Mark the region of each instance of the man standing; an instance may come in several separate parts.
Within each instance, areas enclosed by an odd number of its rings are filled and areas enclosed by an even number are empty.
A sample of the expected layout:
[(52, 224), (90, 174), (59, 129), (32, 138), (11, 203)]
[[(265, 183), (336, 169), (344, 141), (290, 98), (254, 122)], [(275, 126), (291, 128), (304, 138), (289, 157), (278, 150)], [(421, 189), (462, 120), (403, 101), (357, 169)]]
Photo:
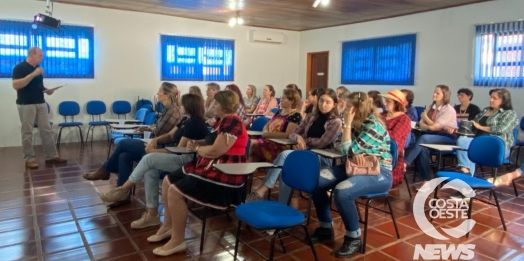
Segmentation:
[(17, 92), (17, 99), (16, 101), (19, 113), (21, 123), (22, 143), (24, 158), (26, 162), (26, 167), (30, 169), (35, 169), (39, 167), (35, 160), (35, 154), (32, 142), (33, 138), (33, 125), (36, 117), (36, 122), (39, 129), (43, 147), (46, 157), (45, 164), (64, 163), (68, 161), (59, 157), (53, 140), (51, 127), (49, 122), (47, 106), (44, 99), (44, 92), (49, 95), (53, 94), (54, 90), (48, 90), (44, 87), (43, 80), (43, 70), (39, 65), (43, 58), (43, 53), (41, 49), (37, 47), (31, 47), (28, 51), (28, 55), (25, 61), (18, 64), (14, 67), (12, 76), (13, 80), (13, 87)]

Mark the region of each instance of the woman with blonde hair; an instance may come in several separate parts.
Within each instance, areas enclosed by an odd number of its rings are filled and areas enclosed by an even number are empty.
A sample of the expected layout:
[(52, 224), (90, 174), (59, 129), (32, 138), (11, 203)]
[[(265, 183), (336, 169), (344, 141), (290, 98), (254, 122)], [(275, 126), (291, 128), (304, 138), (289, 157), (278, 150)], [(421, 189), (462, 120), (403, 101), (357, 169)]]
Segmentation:
[(366, 156), (376, 156), (380, 165), (379, 175), (348, 175), (345, 164), (321, 169), (318, 184), (312, 195), (319, 223), (319, 227), (315, 231), (311, 237), (314, 243), (332, 240), (334, 236), (330, 206), (330, 199), (327, 193), (331, 189), (334, 194), (333, 198), (341, 217), (346, 230), (342, 246), (334, 253), (336, 257), (348, 257), (360, 250), (362, 243), (360, 238), (361, 234), (359, 223), (359, 215), (354, 201), (365, 194), (386, 192), (391, 188), (392, 182), (392, 156), (390, 152), (390, 138), (385, 125), (366, 94), (362, 92), (355, 92), (350, 94), (347, 103), (347, 108), (344, 114), (344, 122), (341, 149), (342, 154), (359, 165), (364, 165)]
[(420, 164), (418, 164), (420, 173), (424, 183), (430, 180), (430, 149), (419, 145), (422, 144), (440, 144), (455, 145), (456, 139), (454, 135), (448, 133), (448, 131), (457, 128), (456, 116), (456, 112), (453, 106), (449, 105), (451, 93), (451, 91), (449, 87), (445, 85), (436, 85), (432, 98), (434, 102), (421, 114), (421, 118), (419, 124), (420, 128), (433, 132), (430, 134), (424, 134), (420, 136), (412, 147), (410, 147), (406, 154), (405, 158), (404, 169), (418, 157)]
[(245, 112), (248, 113), (253, 113), (255, 110), (261, 98), (257, 96), (257, 91), (255, 86), (251, 84), (247, 86), (246, 91), (246, 96), (243, 97), (244, 102), (245, 106)]
[[(83, 177), (88, 180), (108, 180), (110, 177), (110, 173), (118, 173), (117, 186), (122, 186), (128, 179), (132, 172), (133, 162), (139, 162), (146, 153), (146, 148), (142, 140), (136, 139), (123, 139), (117, 144), (115, 149), (107, 161), (103, 165), (95, 171), (91, 173), (84, 174)], [(180, 122), (182, 117), (178, 103), (177, 88), (173, 83), (163, 82), (157, 94), (158, 99), (164, 106), (157, 125), (148, 126), (147, 129), (152, 132), (152, 137), (157, 137), (168, 133)], [(110, 207), (115, 207), (130, 203), (129, 196), (125, 200), (114, 202)]]
[(195, 94), (201, 96), (199, 97), (203, 97), (203, 96), (199, 87), (197, 86), (191, 86), (189, 89), (189, 93), (191, 94)]

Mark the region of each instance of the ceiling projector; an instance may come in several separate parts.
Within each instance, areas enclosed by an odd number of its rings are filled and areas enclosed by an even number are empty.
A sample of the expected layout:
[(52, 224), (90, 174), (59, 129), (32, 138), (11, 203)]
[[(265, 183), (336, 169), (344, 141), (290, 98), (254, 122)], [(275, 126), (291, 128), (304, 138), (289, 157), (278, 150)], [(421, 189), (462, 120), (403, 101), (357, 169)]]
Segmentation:
[(34, 24), (38, 26), (41, 26), (46, 27), (53, 30), (57, 30), (60, 28), (61, 22), (61, 21), (50, 16), (49, 16), (42, 14), (38, 14), (34, 16)]

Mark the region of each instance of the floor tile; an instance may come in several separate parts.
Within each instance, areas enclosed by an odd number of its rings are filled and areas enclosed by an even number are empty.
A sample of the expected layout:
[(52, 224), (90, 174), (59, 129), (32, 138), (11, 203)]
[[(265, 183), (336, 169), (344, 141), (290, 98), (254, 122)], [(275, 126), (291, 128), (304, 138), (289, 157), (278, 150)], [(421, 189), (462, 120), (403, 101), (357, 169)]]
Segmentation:
[(108, 227), (91, 230), (84, 232), (84, 235), (89, 245), (103, 242), (108, 241), (110, 241), (125, 237), (125, 233), (121, 230), (119, 226), (112, 226)]
[(46, 254), (63, 251), (84, 246), (82, 239), (79, 233), (74, 233), (72, 234), (64, 235), (42, 239), (42, 250), (44, 254)]
[(89, 245), (94, 257), (98, 260), (101, 259), (110, 259), (125, 256), (130, 254), (134, 252), (134, 248), (130, 241), (126, 238), (121, 238), (123, 239), (119, 239), (107, 242), (99, 243), (101, 244)]

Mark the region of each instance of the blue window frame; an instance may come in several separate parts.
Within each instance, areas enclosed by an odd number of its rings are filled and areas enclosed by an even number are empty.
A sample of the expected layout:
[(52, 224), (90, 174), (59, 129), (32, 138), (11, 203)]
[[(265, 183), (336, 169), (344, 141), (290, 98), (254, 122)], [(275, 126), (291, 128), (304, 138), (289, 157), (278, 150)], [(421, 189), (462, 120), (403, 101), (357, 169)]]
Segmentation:
[(44, 68), (46, 78), (94, 78), (94, 53), (93, 49), (94, 31), (93, 27), (62, 25), (60, 31), (56, 32), (47, 28), (39, 27), (35, 29), (32, 28), (33, 23), (20, 21), (0, 20), (0, 78), (10, 78), (12, 74), (12, 70), (14, 66), (25, 59), (27, 55), (27, 50), (31, 47), (39, 47), (43, 50), (44, 58), (40, 66)]
[(389, 37), (360, 40), (343, 42), (342, 49), (341, 82), (343, 84), (380, 85), (414, 85), (414, 75), (416, 47), (416, 34), (409, 34)]
[(161, 79), (165, 81), (234, 81), (234, 40), (229, 40), (166, 35), (161, 35), (161, 53), (162, 57), (161, 66)]
[(524, 21), (519, 21), (515, 22), (511, 22), (494, 24), (476, 25), (475, 48), (474, 79), (474, 86), (501, 87), (523, 87), (524, 77)]

